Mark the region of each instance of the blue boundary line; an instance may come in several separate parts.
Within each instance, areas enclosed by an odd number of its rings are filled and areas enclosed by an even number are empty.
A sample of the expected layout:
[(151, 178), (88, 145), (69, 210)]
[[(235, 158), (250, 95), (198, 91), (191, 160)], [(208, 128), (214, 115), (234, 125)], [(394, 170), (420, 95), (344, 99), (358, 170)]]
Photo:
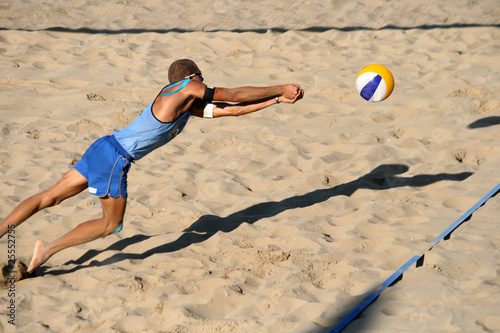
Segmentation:
[(500, 191), (500, 183), (489, 192), (458, 219), (433, 240), (431, 241), (431, 245), (434, 246), (442, 240), (449, 235), (461, 224), (466, 220), (480, 207), (489, 199), (499, 191)]
[[(341, 331), (367, 307), (387, 288), (399, 280), (405, 271), (425, 255), (423, 254), (419, 255), (415, 255), (383, 282), (380, 289), (370, 294), (353, 310), (339, 323), (329, 333), (337, 333)], [(466, 220), (480, 207), (488, 200), (498, 192), (500, 191), (500, 183), (499, 183), (465, 213), (433, 240), (430, 243), (430, 248), (425, 252), (432, 250), (432, 248), (442, 240), (447, 237), (460, 225)]]

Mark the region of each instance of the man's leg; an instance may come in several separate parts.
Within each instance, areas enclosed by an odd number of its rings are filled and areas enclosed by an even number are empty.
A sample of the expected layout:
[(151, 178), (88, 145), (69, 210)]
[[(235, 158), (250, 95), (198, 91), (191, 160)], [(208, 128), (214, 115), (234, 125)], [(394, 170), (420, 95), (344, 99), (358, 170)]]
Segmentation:
[(31, 197), (20, 203), (12, 212), (0, 225), (0, 238), (4, 236), (8, 231), (10, 225), (17, 226), (34, 214), (42, 209), (56, 205), (68, 198), (73, 196), (79, 193), (88, 187), (87, 179), (74, 169), (71, 169), (52, 187), (48, 190)]
[(106, 197), (100, 198), (103, 210), (103, 217), (82, 223), (74, 229), (51, 243), (47, 243), (40, 240), (36, 242), (32, 259), (28, 268), (28, 272), (31, 273), (48, 260), (51, 256), (60, 251), (69, 247), (89, 242), (98, 238), (106, 236), (114, 232), (119, 227), (122, 222), (126, 206), (126, 199), (120, 197), (116, 198)]

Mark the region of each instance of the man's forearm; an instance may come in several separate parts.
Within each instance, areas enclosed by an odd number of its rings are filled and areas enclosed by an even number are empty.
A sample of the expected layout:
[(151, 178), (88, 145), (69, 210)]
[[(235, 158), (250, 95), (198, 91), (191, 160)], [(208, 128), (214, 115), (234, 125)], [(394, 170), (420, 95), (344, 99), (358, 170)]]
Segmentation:
[(260, 87), (252, 87), (226, 88), (216, 88), (214, 96), (214, 101), (239, 102), (250, 102), (259, 100), (266, 99), (277, 96), (281, 96), (283, 93), (283, 85), (276, 85), (278, 86)]
[(237, 116), (246, 114), (261, 110), (272, 105), (277, 104), (277, 101), (273, 98), (269, 98), (271, 99), (267, 99), (254, 102), (248, 102), (236, 104), (218, 103), (214, 103), (214, 108), (213, 113), (214, 117), (231, 116)]

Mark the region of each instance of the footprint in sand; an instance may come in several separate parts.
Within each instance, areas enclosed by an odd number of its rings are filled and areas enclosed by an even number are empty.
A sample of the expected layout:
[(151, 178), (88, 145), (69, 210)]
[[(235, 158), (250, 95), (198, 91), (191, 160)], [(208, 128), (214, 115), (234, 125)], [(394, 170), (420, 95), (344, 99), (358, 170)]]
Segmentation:
[(27, 272), (27, 265), (17, 259), (12, 265), (5, 263), (0, 263), (0, 268), (2, 273), (0, 277), (0, 289), (8, 289), (11, 283), (24, 279), (31, 275)]

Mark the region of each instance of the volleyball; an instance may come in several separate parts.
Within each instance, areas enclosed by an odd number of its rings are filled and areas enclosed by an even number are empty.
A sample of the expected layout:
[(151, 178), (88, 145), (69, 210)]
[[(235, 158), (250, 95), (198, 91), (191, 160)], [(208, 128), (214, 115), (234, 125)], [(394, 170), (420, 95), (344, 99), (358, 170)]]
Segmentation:
[(384, 66), (376, 64), (365, 66), (358, 74), (356, 80), (356, 88), (361, 97), (368, 101), (377, 102), (383, 101), (391, 95), (394, 87), (394, 79), (392, 73)]

